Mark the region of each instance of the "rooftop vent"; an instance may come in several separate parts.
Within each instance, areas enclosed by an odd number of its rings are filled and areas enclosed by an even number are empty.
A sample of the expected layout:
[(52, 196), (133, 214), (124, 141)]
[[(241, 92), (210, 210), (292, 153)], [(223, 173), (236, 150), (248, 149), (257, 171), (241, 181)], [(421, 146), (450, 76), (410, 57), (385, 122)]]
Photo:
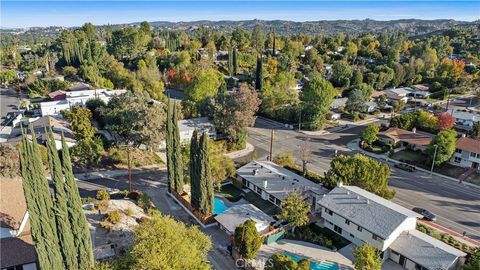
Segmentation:
[(356, 198), (358, 201), (360, 198), (360, 196), (357, 195)]
[(366, 203), (367, 201), (367, 204), (370, 204), (370, 200), (367, 199)]
[(253, 171), (253, 175), (257, 175), (258, 173), (258, 169), (254, 169)]

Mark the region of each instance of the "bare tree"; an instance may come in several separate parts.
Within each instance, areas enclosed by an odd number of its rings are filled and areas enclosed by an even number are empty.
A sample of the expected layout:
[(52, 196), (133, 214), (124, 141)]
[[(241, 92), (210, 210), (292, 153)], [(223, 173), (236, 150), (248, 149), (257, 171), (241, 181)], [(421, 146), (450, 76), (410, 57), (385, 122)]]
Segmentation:
[(307, 137), (300, 146), (300, 150), (302, 165), (302, 170), (304, 175), (308, 174), (307, 173), (307, 164), (310, 163), (312, 153), (311, 148), (310, 140)]

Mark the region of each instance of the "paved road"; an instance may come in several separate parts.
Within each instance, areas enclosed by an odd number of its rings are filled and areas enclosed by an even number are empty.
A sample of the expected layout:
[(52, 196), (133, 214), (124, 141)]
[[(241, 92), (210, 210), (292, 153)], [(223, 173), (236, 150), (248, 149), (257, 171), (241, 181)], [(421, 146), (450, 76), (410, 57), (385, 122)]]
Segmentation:
[[(410, 208), (417, 206), (428, 209), (438, 216), (438, 224), (461, 233), (465, 231), (467, 235), (476, 240), (480, 240), (480, 189), (473, 189), (448, 180), (437, 177), (431, 177), (427, 174), (418, 172), (412, 173), (393, 168), (393, 172), (388, 184), (398, 192), (393, 201), (405, 207)], [(269, 152), (271, 127), (275, 129), (273, 145), (273, 155), (283, 151), (288, 151), (293, 153), (297, 160), (300, 160), (300, 147), (307, 138), (309, 146), (312, 151), (312, 162), (308, 166), (309, 170), (322, 174), (329, 169), (331, 160), (335, 155), (335, 149), (340, 153), (351, 154), (355, 153), (346, 148), (347, 143), (358, 137), (365, 126), (356, 126), (342, 131), (315, 136), (311, 136), (287, 129), (268, 121), (259, 118), (254, 127), (249, 129), (249, 142), (256, 147), (256, 152), (259, 159), (266, 158)]]
[(18, 95), (17, 94), (15, 90), (1, 88), (0, 91), (0, 123), (3, 123), (8, 112), (18, 111), (17, 110), (19, 103)]
[[(133, 183), (133, 189), (140, 190), (147, 193), (151, 198), (156, 207), (164, 214), (170, 215), (187, 224), (196, 224), (192, 218), (166, 194), (167, 189), (166, 170), (147, 170), (135, 173), (132, 177)], [(215, 226), (210, 228), (203, 229), (204, 232), (211, 237), (213, 246), (208, 255), (208, 260), (216, 270), (231, 269), (236, 269), (234, 262), (227, 251), (227, 247), (229, 241), (225, 233)], [(110, 177), (105, 176), (98, 178), (97, 174), (91, 178), (77, 182), (81, 196), (84, 197), (94, 197), (100, 188), (107, 188), (123, 190), (128, 189), (128, 175), (121, 175)], [(78, 176), (83, 177), (83, 174)]]

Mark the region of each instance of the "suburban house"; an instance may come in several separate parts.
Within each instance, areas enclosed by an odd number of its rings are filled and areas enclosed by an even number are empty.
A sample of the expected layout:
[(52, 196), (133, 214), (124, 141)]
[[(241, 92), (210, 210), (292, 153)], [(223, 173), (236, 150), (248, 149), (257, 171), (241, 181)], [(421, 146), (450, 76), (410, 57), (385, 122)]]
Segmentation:
[(235, 205), (229, 208), (224, 212), (216, 216), (215, 218), (218, 223), (219, 227), (229, 235), (233, 235), (235, 231), (235, 228), (249, 220), (255, 221), (257, 230), (261, 235), (267, 233), (271, 222), (275, 221), (272, 217), (262, 211), (255, 206), (251, 204), (241, 204), (239, 205)]
[[(61, 118), (52, 116), (44, 116), (34, 119), (35, 121), (23, 123), (28, 138), (31, 139), (30, 128), (27, 128), (30, 124), (35, 133), (38, 143), (45, 144), (47, 140), (47, 137), (45, 133), (45, 128), (51, 127), (57, 150), (60, 150), (62, 147), (61, 134), (63, 132), (67, 146), (71, 147), (75, 145), (77, 141), (74, 139), (73, 132), (70, 128), (70, 124), (65, 120)], [(21, 134), (21, 128), (14, 128), (11, 133), (12, 138), (7, 140), (7, 143), (14, 144), (20, 143), (22, 139)]]
[(194, 130), (196, 130), (200, 133), (206, 132), (211, 139), (216, 140), (217, 136), (216, 130), (214, 124), (206, 117), (200, 117), (198, 118), (194, 118), (179, 120), (178, 125), (180, 135), (180, 139), (181, 143), (189, 143), (193, 134)]
[(469, 112), (457, 111), (453, 111), (451, 115), (455, 118), (456, 123), (455, 127), (459, 129), (470, 131), (472, 128), (475, 122), (480, 122), (480, 114), (477, 114)]
[(348, 100), (348, 98), (344, 97), (346, 98), (334, 98), (332, 103), (330, 107), (332, 109), (336, 109), (343, 108), (345, 107)]
[(405, 103), (408, 102), (408, 96), (412, 94), (413, 91), (414, 90), (408, 87), (402, 87), (400, 88), (393, 88), (385, 90), (385, 94), (386, 94), (388, 100), (392, 102), (395, 101), (401, 101)]
[(370, 101), (365, 103), (362, 109), (363, 109), (363, 112), (370, 113), (372, 113), (376, 111), (377, 107), (377, 103), (372, 101)]
[(65, 99), (66, 97), (66, 92), (61, 90), (57, 90), (57, 91), (52, 92), (48, 94), (49, 99), (53, 100), (51, 101), (56, 101)]
[(429, 86), (428, 86), (424, 84), (418, 84), (413, 86), (413, 90), (412, 93), (413, 97), (418, 98), (427, 98), (431, 94), (429, 90), (430, 90)]
[(37, 257), (30, 230), (29, 214), (28, 214), (21, 180), (1, 178), (0, 181), (0, 254), (0, 269), (5, 270), (15, 269), (32, 270), (37, 270)]
[(280, 208), (282, 202), (290, 193), (295, 192), (301, 193), (306, 198), (312, 202), (312, 209), (314, 209), (316, 205), (316, 198), (328, 192), (324, 187), (290, 171), (272, 162), (266, 161), (252, 161), (237, 170), (237, 184), (247, 188), (260, 195), (262, 199), (267, 200)]
[(463, 136), (457, 140), (455, 152), (450, 160), (450, 164), (466, 168), (474, 168), (480, 170), (480, 139), (474, 139)]
[(369, 243), (381, 251), (381, 255), (384, 262), (395, 263), (409, 270), (420, 269), (432, 270), (441, 269), (455, 269), (467, 254), (416, 230), (416, 222), (420, 215), (412, 211), (376, 195), (355, 186), (344, 186), (340, 184), (326, 195), (324, 195), (318, 200), (320, 216), (324, 226), (340, 235), (357, 246)]
[(424, 151), (433, 139), (435, 135), (429, 133), (416, 131), (416, 127), (411, 131), (406, 130), (394, 127), (385, 131), (377, 133), (379, 140), (385, 143), (395, 145), (408, 146), (412, 148), (412, 150), (419, 150)]
[[(42, 116), (51, 115), (58, 115), (63, 110), (69, 110), (73, 107), (79, 106), (83, 107), (88, 100), (96, 98), (103, 100), (107, 104), (111, 97), (125, 93), (126, 93), (126, 90), (118, 90), (98, 89), (93, 90), (86, 90), (65, 92), (64, 96), (58, 92), (54, 97), (56, 98), (52, 101), (42, 102), (40, 104), (40, 108)], [(64, 99), (60, 99), (61, 96)]]

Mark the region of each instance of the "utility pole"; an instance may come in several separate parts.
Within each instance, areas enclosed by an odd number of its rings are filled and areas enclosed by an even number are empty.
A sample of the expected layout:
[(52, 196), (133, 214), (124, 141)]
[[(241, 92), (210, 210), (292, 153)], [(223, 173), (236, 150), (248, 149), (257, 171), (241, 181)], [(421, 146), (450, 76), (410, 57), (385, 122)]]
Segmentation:
[(444, 111), (448, 112), (450, 99), (449, 89), (447, 87), (447, 103), (446, 110)]
[(434, 167), (435, 160), (437, 151), (438, 145), (435, 144), (434, 146), (435, 150), (434, 149), (434, 154), (433, 158), (432, 163), (430, 174), (431, 175), (432, 175)]
[(272, 153), (273, 149), (273, 141), (274, 133), (274, 129), (271, 129), (271, 135), (270, 148), (269, 161), (272, 161), (273, 159)]

